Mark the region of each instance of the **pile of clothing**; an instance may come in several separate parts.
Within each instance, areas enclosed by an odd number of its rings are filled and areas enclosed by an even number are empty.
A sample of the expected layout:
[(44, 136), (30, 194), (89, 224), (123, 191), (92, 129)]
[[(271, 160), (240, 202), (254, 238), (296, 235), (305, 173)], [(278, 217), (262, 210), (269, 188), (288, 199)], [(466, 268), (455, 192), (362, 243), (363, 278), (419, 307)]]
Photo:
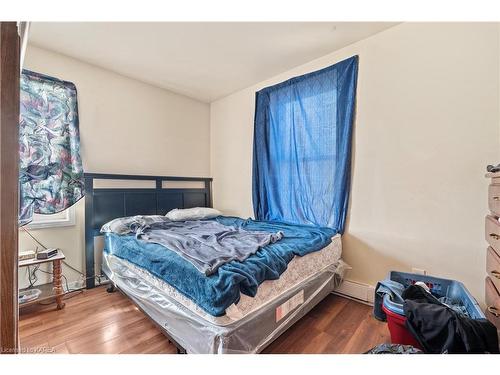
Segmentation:
[(499, 172), (500, 170), (500, 163), (496, 165), (487, 165), (487, 172), (494, 173)]
[(410, 345), (393, 344), (389, 344), (385, 343), (386, 344), (381, 344), (376, 346), (363, 354), (425, 354), (421, 350)]
[(377, 319), (385, 321), (386, 316), (382, 309), (384, 295), (389, 294), (392, 300), (403, 304), (403, 308), (406, 319), (406, 327), (412, 334), (426, 353), (499, 353), (499, 345), (497, 329), (492, 323), (485, 319), (473, 319), (469, 317), (464, 306), (457, 304), (451, 304), (445, 299), (439, 299), (432, 295), (426, 285), (421, 282), (406, 288), (401, 284), (386, 279), (377, 285), (374, 309), (374, 314)]

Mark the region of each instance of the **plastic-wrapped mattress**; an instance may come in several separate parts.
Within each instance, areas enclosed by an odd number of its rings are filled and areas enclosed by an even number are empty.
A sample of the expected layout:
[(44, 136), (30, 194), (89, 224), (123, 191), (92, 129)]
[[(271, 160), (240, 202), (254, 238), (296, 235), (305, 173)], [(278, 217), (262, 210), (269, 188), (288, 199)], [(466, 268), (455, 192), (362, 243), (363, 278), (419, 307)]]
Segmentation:
[(103, 270), (110, 280), (130, 298), (174, 340), (189, 353), (256, 353), (263, 349), (310, 310), (338, 285), (347, 267), (341, 259), (341, 246), (340, 235), (332, 238), (332, 243), (321, 250), (302, 257), (295, 257), (278, 280), (269, 280), (260, 285), (256, 297), (242, 295), (239, 303), (228, 308), (225, 316), (215, 317), (208, 314), (165, 282), (139, 267), (113, 255), (105, 254), (103, 260)]

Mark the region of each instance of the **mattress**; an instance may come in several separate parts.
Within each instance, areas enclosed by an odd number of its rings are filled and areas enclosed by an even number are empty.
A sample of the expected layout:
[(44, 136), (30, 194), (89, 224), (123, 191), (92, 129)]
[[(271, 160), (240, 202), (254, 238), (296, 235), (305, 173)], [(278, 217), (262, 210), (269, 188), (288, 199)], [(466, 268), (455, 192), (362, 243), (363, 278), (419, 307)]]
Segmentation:
[[(242, 294), (253, 296), (257, 295), (258, 288), (264, 281), (278, 279), (296, 255), (303, 256), (320, 250), (330, 244), (332, 239), (337, 233), (334, 229), (307, 225), (278, 222), (266, 222), (240, 218), (219, 216), (215, 220), (224, 225), (235, 226), (245, 230), (255, 231), (276, 232), (281, 231), (284, 235), (282, 239), (266, 246), (250, 256), (243, 262), (233, 261), (223, 264), (216, 273), (209, 276), (203, 275), (189, 260), (189, 256), (180, 255), (160, 244), (139, 239), (133, 233), (122, 235), (115, 233), (106, 233), (104, 251), (136, 265), (164, 281), (184, 295), (192, 300), (209, 314), (215, 316), (224, 316), (228, 308), (234, 303), (238, 303)], [(212, 253), (213, 249), (208, 248), (204, 251)]]
[(295, 256), (278, 280), (266, 280), (259, 286), (256, 296), (252, 297), (242, 294), (238, 303), (232, 305), (227, 309), (225, 315), (217, 317), (211, 315), (206, 312), (190, 299), (184, 296), (169, 284), (140, 267), (123, 259), (107, 253), (104, 254), (103, 263), (103, 269), (110, 277), (114, 281), (118, 278), (122, 284), (126, 284), (128, 288), (140, 291), (144, 298), (153, 299), (158, 305), (167, 304), (173, 300), (207, 321), (219, 326), (225, 326), (236, 322), (257, 311), (279, 297), (326, 269), (337, 268), (340, 275), (347, 265), (341, 260), (342, 247), (340, 234), (332, 237), (332, 242), (321, 250), (306, 255), (302, 257)]

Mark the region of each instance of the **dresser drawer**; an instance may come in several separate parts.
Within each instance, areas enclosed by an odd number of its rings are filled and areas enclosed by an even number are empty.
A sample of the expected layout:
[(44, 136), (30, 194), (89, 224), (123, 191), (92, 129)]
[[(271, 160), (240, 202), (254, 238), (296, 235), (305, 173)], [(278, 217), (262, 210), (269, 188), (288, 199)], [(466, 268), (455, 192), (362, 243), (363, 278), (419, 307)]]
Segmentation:
[(496, 252), (500, 254), (500, 222), (493, 216), (487, 215), (485, 221), (485, 236), (486, 240)]
[(488, 276), (485, 281), (485, 296), (487, 308), (486, 309), (486, 316), (496, 327), (500, 329), (500, 294)]
[(489, 185), (488, 194), (488, 203), (490, 211), (498, 216), (500, 216), (500, 184), (491, 184)]
[(500, 257), (490, 246), (487, 251), (487, 260), (486, 262), (487, 272), (496, 289), (500, 291)]

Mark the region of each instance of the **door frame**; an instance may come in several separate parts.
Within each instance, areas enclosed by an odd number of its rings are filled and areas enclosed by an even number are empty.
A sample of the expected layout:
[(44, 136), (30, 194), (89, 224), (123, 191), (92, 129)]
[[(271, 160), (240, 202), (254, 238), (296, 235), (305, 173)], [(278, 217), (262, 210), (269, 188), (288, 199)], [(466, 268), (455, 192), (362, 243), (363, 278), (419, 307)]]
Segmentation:
[(16, 22), (0, 22), (0, 353), (17, 353), (19, 349), (18, 330), (18, 211), (19, 204), (18, 193), (19, 129), (18, 131), (19, 117), (20, 40)]

